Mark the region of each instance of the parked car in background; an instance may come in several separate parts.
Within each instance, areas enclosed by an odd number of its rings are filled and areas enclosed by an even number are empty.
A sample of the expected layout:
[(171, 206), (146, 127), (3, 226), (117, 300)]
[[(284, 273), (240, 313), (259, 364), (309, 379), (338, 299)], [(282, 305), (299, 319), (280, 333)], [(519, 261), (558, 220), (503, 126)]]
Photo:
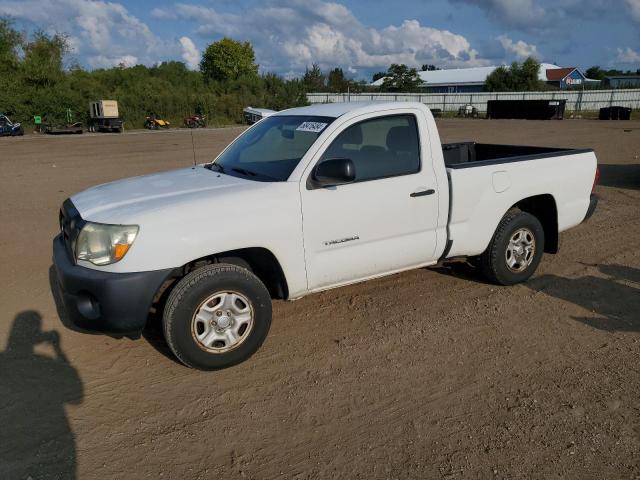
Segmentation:
[(119, 115), (118, 102), (114, 100), (100, 100), (89, 103), (89, 114), (88, 131), (93, 132), (113, 132), (122, 133), (124, 130), (124, 123)]
[(250, 125), (255, 123), (259, 121), (264, 118), (268, 117), (278, 112), (268, 109), (250, 107), (250, 106), (243, 109), (243, 117), (246, 123)]
[(271, 298), (296, 299), (312, 293), (429, 265), (454, 257), (469, 257), (493, 283), (511, 285), (526, 281), (535, 272), (545, 253), (558, 253), (560, 233), (588, 219), (596, 208), (597, 160), (593, 150), (484, 144), (471, 142), (442, 145), (432, 113), (421, 103), (379, 102), (317, 105), (275, 113), (244, 132), (209, 164), (113, 182), (73, 195), (63, 203), (59, 216), (61, 232), (53, 241), (54, 262), (70, 319), (86, 329), (141, 334), (154, 300), (162, 299), (163, 330), (170, 349), (186, 365), (202, 369), (222, 368), (241, 362), (254, 353), (266, 338), (271, 322)]
[(9, 118), (9, 117), (2, 113), (0, 113), (0, 136), (20, 136), (24, 135), (24, 129), (20, 123), (13, 123)]

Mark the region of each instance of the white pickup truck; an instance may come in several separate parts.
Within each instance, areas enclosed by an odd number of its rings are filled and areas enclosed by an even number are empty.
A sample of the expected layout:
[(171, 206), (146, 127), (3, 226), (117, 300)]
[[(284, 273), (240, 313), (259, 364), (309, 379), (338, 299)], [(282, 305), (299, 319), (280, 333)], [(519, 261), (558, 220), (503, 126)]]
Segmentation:
[(68, 318), (85, 329), (140, 335), (152, 307), (160, 310), (166, 339), (175, 356), (187, 366), (203, 369), (223, 368), (245, 360), (259, 348), (271, 327), (271, 298), (296, 299), (311, 293), (429, 265), (451, 257), (468, 257), (493, 281), (504, 286), (526, 281), (535, 271), (544, 253), (558, 252), (558, 233), (582, 223), (596, 208), (597, 161), (593, 151), (468, 143), (442, 145), (431, 111), (420, 103), (386, 103), (321, 104), (278, 112), (247, 129), (211, 163), (168, 172), (126, 179), (91, 188), (64, 201), (60, 214), (61, 233), (53, 241), (54, 260)]

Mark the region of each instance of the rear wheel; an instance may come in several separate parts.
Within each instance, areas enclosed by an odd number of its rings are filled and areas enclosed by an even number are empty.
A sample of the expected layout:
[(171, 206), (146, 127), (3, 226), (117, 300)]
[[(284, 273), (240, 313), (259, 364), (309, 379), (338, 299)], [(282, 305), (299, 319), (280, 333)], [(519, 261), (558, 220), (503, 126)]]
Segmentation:
[(271, 324), (271, 300), (268, 290), (260, 280), (247, 269), (232, 264), (216, 264), (201, 268), (185, 276), (176, 286), (168, 297), (163, 316), (163, 328), (166, 340), (171, 350), (181, 362), (190, 367), (205, 370), (220, 369), (242, 362), (251, 356), (260, 347), (267, 335)]
[(529, 213), (514, 211), (506, 214), (501, 220), (487, 249), (479, 258), (480, 267), (487, 278), (496, 283), (504, 285), (511, 285), (524, 282), (530, 278), (537, 268), (542, 258), (544, 249), (544, 230), (538, 219)]

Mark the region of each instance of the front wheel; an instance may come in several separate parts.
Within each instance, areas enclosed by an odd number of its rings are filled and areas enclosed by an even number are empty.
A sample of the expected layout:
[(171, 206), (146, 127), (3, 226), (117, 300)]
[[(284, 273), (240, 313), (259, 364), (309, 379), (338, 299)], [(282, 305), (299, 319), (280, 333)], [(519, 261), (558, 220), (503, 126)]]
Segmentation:
[(542, 259), (545, 241), (543, 228), (539, 220), (534, 216), (525, 212), (514, 211), (506, 214), (501, 220), (487, 249), (479, 258), (480, 267), (487, 278), (496, 283), (503, 285), (512, 285), (526, 281), (532, 276)]
[(163, 329), (167, 343), (174, 354), (182, 363), (190, 367), (205, 370), (219, 369), (234, 365), (245, 360), (258, 350), (268, 334), (272, 318), (271, 300), (268, 290), (260, 280), (247, 269), (232, 264), (215, 264), (204, 267), (192, 272), (179, 281), (167, 299), (163, 317)]

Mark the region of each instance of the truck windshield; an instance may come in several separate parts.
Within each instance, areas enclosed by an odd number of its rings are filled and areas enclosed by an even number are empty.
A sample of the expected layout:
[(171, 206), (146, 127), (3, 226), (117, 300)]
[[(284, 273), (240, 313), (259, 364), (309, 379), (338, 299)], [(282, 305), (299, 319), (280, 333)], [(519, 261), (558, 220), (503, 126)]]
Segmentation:
[(236, 139), (208, 168), (233, 176), (238, 176), (258, 181), (286, 181), (307, 151), (322, 132), (334, 119), (330, 117), (310, 116), (290, 116), (278, 115), (266, 118)]

